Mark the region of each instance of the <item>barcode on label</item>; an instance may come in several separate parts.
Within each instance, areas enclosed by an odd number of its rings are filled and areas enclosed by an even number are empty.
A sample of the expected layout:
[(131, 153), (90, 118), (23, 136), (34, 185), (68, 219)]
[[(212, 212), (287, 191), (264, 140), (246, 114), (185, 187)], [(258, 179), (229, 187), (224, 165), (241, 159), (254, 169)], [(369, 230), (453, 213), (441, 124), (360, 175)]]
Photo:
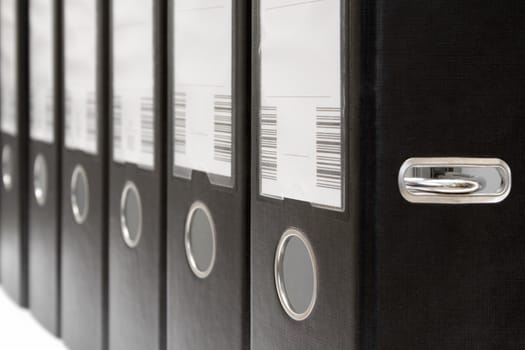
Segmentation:
[(141, 110), (141, 149), (143, 153), (150, 154), (154, 154), (154, 109), (153, 98), (149, 97), (142, 97), (140, 106)]
[(316, 183), (317, 187), (337, 190), (341, 190), (342, 182), (342, 161), (341, 116), (341, 112), (340, 108), (330, 107), (316, 107)]
[(174, 132), (175, 136), (174, 143), (174, 149), (175, 153), (186, 154), (186, 93), (175, 93), (175, 98), (174, 105), (175, 113)]
[(277, 107), (261, 106), (260, 117), (260, 161), (261, 175), (263, 179), (277, 181)]
[(87, 95), (86, 111), (87, 117), (87, 126), (86, 126), (88, 142), (90, 143), (96, 143), (97, 132), (96, 103), (96, 96), (94, 92)]
[(231, 95), (215, 95), (214, 104), (214, 160), (230, 163), (232, 158), (232, 100)]
[(113, 146), (115, 151), (121, 149), (122, 145), (122, 98), (119, 96), (114, 96), (113, 99)]

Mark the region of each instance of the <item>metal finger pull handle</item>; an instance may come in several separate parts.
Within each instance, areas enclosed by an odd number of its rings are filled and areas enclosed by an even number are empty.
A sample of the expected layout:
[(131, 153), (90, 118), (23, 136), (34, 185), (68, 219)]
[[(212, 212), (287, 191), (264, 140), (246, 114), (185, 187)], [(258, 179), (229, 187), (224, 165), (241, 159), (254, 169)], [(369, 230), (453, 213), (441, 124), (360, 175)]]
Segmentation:
[(457, 204), (484, 203), (497, 203), (502, 201), (509, 195), (511, 188), (511, 171), (509, 165), (500, 159), (492, 158), (410, 158), (403, 163), (400, 169), (398, 181), (401, 195), (409, 202), (416, 203)]
[(485, 187), (485, 181), (481, 178), (478, 177), (460, 174), (452, 174), (437, 178), (405, 177), (404, 180), (406, 184), (406, 188), (410, 191), (441, 194), (468, 194), (475, 193), (481, 190)]

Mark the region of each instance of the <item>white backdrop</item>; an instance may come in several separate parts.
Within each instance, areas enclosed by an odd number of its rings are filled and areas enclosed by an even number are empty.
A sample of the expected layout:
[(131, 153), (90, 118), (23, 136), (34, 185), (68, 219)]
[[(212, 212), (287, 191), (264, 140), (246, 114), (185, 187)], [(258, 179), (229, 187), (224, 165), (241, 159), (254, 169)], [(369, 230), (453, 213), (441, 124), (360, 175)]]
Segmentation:
[(33, 319), (28, 310), (20, 308), (9, 299), (0, 287), (0, 349), (5, 350), (67, 350), (60, 340), (51, 335)]

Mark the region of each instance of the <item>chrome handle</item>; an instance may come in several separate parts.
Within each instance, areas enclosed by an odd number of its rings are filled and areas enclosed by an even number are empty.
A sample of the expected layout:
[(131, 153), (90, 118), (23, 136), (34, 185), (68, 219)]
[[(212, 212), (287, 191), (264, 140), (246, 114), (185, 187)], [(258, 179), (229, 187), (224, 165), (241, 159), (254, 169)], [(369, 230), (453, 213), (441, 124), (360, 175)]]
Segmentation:
[(403, 178), (407, 189), (416, 192), (420, 192), (442, 194), (471, 194), (480, 191), (486, 185), (482, 178), (481, 178), (459, 174), (447, 174), (447, 177), (437, 178), (430, 178), (408, 177)]
[(412, 203), (455, 204), (476, 204), (498, 203), (506, 199), (511, 190), (511, 169), (503, 160), (495, 158), (479, 158), (445, 157), (443, 158), (410, 158), (403, 163), (398, 174), (398, 183), (400, 192), (404, 199)]

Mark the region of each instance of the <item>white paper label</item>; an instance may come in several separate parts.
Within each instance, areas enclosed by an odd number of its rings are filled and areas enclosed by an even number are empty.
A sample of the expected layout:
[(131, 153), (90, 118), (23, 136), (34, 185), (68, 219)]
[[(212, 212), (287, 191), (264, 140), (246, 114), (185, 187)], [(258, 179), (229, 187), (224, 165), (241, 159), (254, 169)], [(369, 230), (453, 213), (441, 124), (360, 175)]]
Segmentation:
[(153, 39), (153, 0), (113, 0), (113, 82), (114, 86), (113, 99), (113, 158), (116, 163), (132, 163), (147, 169), (154, 169), (154, 109), (153, 94), (154, 90)]
[(31, 95), (30, 99), (31, 103), (30, 118), (30, 136), (34, 140), (50, 143), (54, 141), (55, 110), (54, 101), (54, 37), (53, 33), (54, 21), (54, 2), (47, 0), (32, 0), (30, 4), (30, 53), (31, 67), (30, 71), (31, 75), (30, 82)]
[(17, 123), (18, 119), (17, 96), (18, 83), (17, 82), (18, 59), (17, 50), (17, 16), (16, 9), (17, 0), (1, 0), (1, 6), (0, 10), (1, 16), (0, 39), (1, 55), (0, 74), (1, 88), (1, 130), (5, 133), (16, 136), (18, 127)]
[(180, 168), (203, 171), (209, 174), (231, 177), (232, 173), (232, 23), (232, 0), (175, 0), (174, 13), (174, 77), (175, 81), (174, 112), (174, 175), (180, 175)]
[(343, 208), (342, 126), (341, 103), (341, 23), (340, 0), (299, 1), (295, 0), (261, 0), (260, 5), (260, 43), (261, 81), (259, 126), (260, 130), (259, 158), (260, 180), (260, 193), (265, 196), (294, 199), (339, 209)]
[(96, 106), (97, 58), (97, 23), (96, 0), (64, 1), (64, 9), (65, 23), (64, 27), (65, 39), (65, 87), (66, 91), (65, 116), (65, 146), (69, 149), (82, 151), (91, 154), (97, 154), (98, 150), (97, 136), (98, 130), (97, 124), (98, 116)]

